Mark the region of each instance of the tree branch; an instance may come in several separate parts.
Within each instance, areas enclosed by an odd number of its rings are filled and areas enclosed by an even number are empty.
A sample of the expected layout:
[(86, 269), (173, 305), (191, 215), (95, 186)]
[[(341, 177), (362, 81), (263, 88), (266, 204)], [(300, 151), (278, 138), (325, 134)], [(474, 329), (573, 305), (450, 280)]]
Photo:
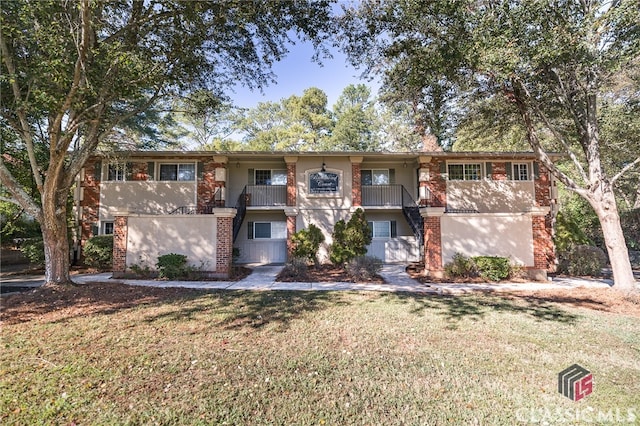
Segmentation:
[(611, 185), (613, 185), (618, 179), (622, 177), (622, 175), (635, 166), (635, 165), (640, 164), (640, 157), (638, 157), (632, 162), (628, 164), (619, 171), (611, 180)]
[[(20, 123), (20, 132), (25, 142), (32, 172), (38, 191), (42, 193), (43, 182), (38, 170), (38, 164), (36, 159), (32, 133), (25, 113), (22, 99), (16, 71), (11, 55), (2, 31), (0, 31), (0, 49), (9, 75), (8, 79), (12, 88), (16, 110)], [(10, 173), (5, 167), (5, 172)]]
[(10, 199), (5, 197), (0, 198), (4, 201), (11, 202), (20, 206), (31, 215), (37, 219), (41, 224), (43, 218), (41, 209), (26, 192), (22, 187), (15, 179), (11, 173), (7, 168), (2, 157), (0, 157), (0, 181), (7, 189), (14, 199)]

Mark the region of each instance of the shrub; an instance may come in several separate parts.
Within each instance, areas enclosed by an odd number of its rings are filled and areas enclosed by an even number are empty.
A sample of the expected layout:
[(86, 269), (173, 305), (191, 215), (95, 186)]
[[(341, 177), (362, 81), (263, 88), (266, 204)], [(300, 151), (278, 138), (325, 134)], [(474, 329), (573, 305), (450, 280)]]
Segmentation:
[(470, 258), (460, 253), (455, 253), (453, 257), (451, 262), (447, 263), (444, 267), (445, 273), (450, 277), (460, 277), (467, 278), (474, 277), (478, 275), (478, 271), (475, 262)]
[(480, 276), (485, 279), (493, 281), (499, 281), (508, 278), (511, 274), (512, 270), (510, 260), (504, 257), (490, 256), (478, 256), (471, 259), (476, 266)]
[(367, 246), (371, 243), (372, 235), (362, 209), (358, 208), (347, 223), (341, 220), (335, 224), (332, 236), (333, 240), (330, 250), (330, 261), (335, 265), (343, 265), (352, 259), (359, 256), (364, 256), (367, 252)]
[(84, 263), (89, 266), (95, 267), (101, 269), (109, 269), (112, 267), (113, 259), (113, 235), (101, 235), (99, 236), (95, 236), (89, 239), (86, 243), (83, 250), (84, 258)]
[(280, 275), (284, 278), (291, 278), (298, 279), (303, 281), (308, 278), (308, 268), (307, 259), (305, 258), (294, 257), (290, 261), (286, 263)]
[(607, 261), (606, 255), (602, 249), (594, 246), (581, 245), (577, 245), (571, 247), (566, 251), (559, 254), (559, 261), (558, 270), (559, 272), (577, 276), (600, 276), (602, 268), (606, 265)]
[(316, 264), (318, 264), (317, 253), (321, 243), (326, 239), (319, 228), (313, 224), (309, 224), (308, 229), (303, 229), (295, 233), (292, 237), (293, 249), (292, 253), (295, 258), (300, 258), (307, 259), (307, 261), (312, 261)]
[(156, 264), (159, 274), (158, 273), (159, 278), (165, 278), (171, 280), (184, 277), (189, 273), (189, 269), (187, 265), (187, 255), (171, 253), (169, 254), (159, 256)]
[(365, 281), (374, 278), (380, 271), (383, 265), (381, 260), (372, 256), (359, 256), (349, 261), (346, 268), (348, 275), (356, 281)]
[(32, 238), (24, 241), (21, 245), (20, 250), (24, 256), (28, 259), (30, 263), (38, 266), (44, 265), (45, 261), (44, 248), (44, 244), (42, 238)]

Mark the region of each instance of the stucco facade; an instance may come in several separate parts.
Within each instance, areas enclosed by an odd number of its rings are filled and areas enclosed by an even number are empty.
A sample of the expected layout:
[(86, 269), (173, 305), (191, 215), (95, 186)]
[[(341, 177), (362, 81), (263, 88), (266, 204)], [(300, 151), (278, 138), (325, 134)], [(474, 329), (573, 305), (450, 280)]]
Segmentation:
[[(321, 229), (326, 239), (319, 256), (327, 261), (333, 226), (339, 219), (347, 220), (358, 207), (363, 209), (373, 231), (373, 240), (368, 252), (388, 262), (424, 262), (427, 273), (439, 275), (455, 253), (505, 256), (537, 275), (553, 269), (555, 260), (551, 236), (551, 217), (555, 204), (555, 183), (546, 169), (538, 164), (531, 153), (351, 153), (335, 152), (306, 153), (236, 152), (217, 155), (209, 152), (136, 152), (119, 155), (117, 159), (95, 158), (90, 160), (81, 175), (77, 204), (78, 224), (83, 241), (95, 234), (116, 233), (117, 218), (128, 212), (125, 269), (142, 257), (153, 263), (154, 257), (165, 252), (184, 252), (192, 262), (219, 265), (218, 241), (228, 231), (230, 244), (239, 251), (239, 262), (282, 263), (288, 259), (291, 234), (312, 224)], [(223, 212), (230, 223), (221, 231), (211, 217)]]

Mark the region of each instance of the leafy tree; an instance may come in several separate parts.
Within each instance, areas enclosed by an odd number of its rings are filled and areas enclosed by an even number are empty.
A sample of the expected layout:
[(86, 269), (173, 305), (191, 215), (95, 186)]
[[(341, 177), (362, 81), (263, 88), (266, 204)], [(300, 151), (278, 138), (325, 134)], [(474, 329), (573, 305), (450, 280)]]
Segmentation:
[(327, 108), (327, 95), (320, 89), (314, 87), (304, 90), (302, 97), (293, 95), (284, 102), (285, 108), (290, 112), (295, 125), (300, 131), (295, 149), (298, 150), (316, 150), (331, 133), (332, 123), (331, 115)]
[(318, 264), (317, 254), (320, 244), (324, 242), (325, 238), (321, 230), (315, 224), (309, 224), (308, 228), (298, 231), (293, 235), (291, 240), (293, 245), (293, 257), (305, 259), (308, 261), (312, 261), (316, 264)]
[[(217, 94), (240, 80), (251, 88), (261, 87), (273, 80), (270, 65), (287, 53), (286, 44), (291, 41), (290, 33), (309, 40), (318, 48), (327, 36), (331, 18), (331, 1), (305, 2), (234, 2), (226, 1), (192, 2), (166, 0), (103, 2), (82, 0), (69, 2), (4, 2), (0, 14), (0, 50), (1, 54), (0, 107), (2, 122), (19, 141), (20, 148), (26, 151), (37, 194), (30, 194), (12, 172), (3, 155), (0, 159), (0, 181), (10, 196), (3, 199), (19, 204), (42, 225), (45, 251), (46, 284), (69, 283), (69, 248), (66, 223), (67, 197), (76, 177), (88, 159), (113, 131), (144, 112), (164, 98), (198, 89), (207, 89)], [(47, 152), (44, 160), (37, 158), (40, 150)]]
[(336, 265), (343, 265), (357, 257), (364, 256), (367, 252), (367, 246), (371, 244), (372, 236), (372, 232), (367, 223), (363, 210), (358, 208), (347, 223), (343, 220), (336, 222), (332, 236), (333, 240), (329, 254), (331, 262)]
[[(637, 146), (627, 144), (622, 148), (635, 154), (621, 163), (607, 169), (607, 150), (601, 134), (602, 124), (598, 108), (616, 77), (629, 72), (637, 62), (640, 49), (640, 10), (635, 1), (568, 1), (536, 2), (497, 0), (485, 2), (432, 2), (420, 3), (367, 0), (346, 12), (344, 22), (347, 51), (354, 65), (362, 61), (370, 71), (377, 65), (384, 71), (390, 92), (410, 102), (423, 103), (430, 112), (432, 126), (437, 130), (438, 124), (456, 120), (450, 115), (439, 121), (442, 112), (456, 100), (465, 100), (464, 96), (500, 97), (511, 106), (510, 113), (518, 115), (528, 143), (543, 164), (568, 188), (588, 201), (598, 217), (613, 270), (615, 288), (624, 292), (634, 291), (635, 285), (613, 188), (626, 172), (639, 166)], [(559, 148), (569, 157), (578, 178), (574, 178), (551, 161), (548, 150)], [(634, 83), (632, 92), (636, 98), (638, 85)], [(554, 143), (544, 144), (547, 134)]]
[(365, 84), (350, 85), (345, 88), (333, 108), (333, 114), (335, 118), (335, 123), (330, 140), (331, 149), (339, 151), (376, 151), (380, 149), (380, 142), (378, 138), (378, 119), (375, 107), (375, 103), (371, 98), (371, 91)]
[(378, 115), (380, 139), (384, 149), (391, 151), (402, 152), (418, 152), (423, 150), (423, 145), (421, 136), (417, 133), (414, 124), (414, 120), (413, 113), (409, 105), (405, 103), (385, 104), (379, 104)]

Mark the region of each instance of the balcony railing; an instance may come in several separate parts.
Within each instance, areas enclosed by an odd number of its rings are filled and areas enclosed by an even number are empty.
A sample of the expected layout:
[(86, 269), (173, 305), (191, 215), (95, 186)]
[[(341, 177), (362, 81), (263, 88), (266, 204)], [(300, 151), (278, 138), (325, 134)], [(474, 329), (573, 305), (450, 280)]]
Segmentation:
[(287, 187), (284, 185), (247, 185), (245, 191), (246, 207), (258, 206), (285, 206), (287, 197)]
[(403, 192), (403, 186), (398, 184), (393, 184), (391, 185), (364, 185), (361, 187), (362, 203), (363, 206), (388, 206), (403, 207), (403, 200), (402, 196)]

